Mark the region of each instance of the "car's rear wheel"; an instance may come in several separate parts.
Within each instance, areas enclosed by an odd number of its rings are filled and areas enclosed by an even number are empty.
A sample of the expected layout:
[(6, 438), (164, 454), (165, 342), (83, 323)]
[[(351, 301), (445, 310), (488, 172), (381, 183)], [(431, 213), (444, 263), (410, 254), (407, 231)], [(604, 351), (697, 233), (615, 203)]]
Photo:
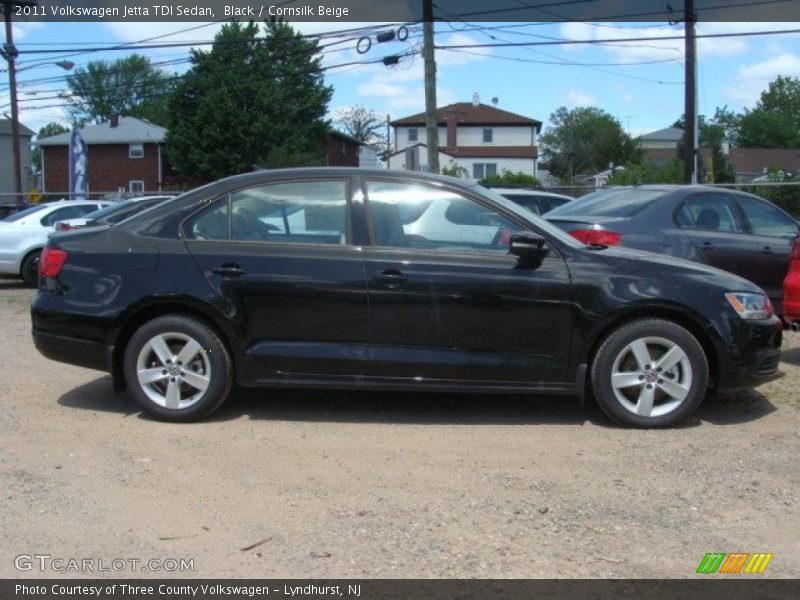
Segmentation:
[(620, 424), (646, 428), (670, 426), (686, 418), (698, 408), (706, 393), (708, 382), (708, 362), (701, 344), (688, 330), (673, 322), (660, 319), (647, 319), (627, 323), (609, 334), (596, 353), (591, 372), (592, 387), (597, 401), (606, 414)]
[(170, 421), (190, 421), (204, 418), (218, 408), (228, 396), (233, 382), (233, 372), (229, 353), (217, 334), (198, 320), (188, 317), (176, 315), (167, 315), (148, 322), (136, 331), (125, 350), (123, 367), (127, 386), (133, 396), (145, 411), (160, 419)]
[(39, 284), (39, 264), (41, 256), (41, 250), (36, 250), (29, 253), (23, 260), (20, 271), (20, 275), (26, 285), (32, 288), (37, 288)]

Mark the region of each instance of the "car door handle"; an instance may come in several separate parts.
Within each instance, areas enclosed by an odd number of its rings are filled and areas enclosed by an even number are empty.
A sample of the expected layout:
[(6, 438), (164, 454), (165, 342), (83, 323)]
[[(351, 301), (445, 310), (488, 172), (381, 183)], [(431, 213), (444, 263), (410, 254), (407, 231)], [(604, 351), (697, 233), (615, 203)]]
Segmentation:
[(215, 267), (211, 269), (212, 273), (220, 275), (224, 277), (238, 277), (244, 274), (245, 272), (241, 267), (235, 264), (226, 264), (221, 266)]
[(769, 255), (773, 254), (773, 251), (770, 246), (766, 246), (762, 247), (762, 253), (765, 254)]
[(407, 280), (407, 277), (402, 272), (395, 270), (387, 270), (374, 275), (374, 280), (388, 286), (395, 286), (400, 284)]
[(702, 246), (703, 250), (713, 250), (714, 248), (714, 246), (711, 242), (705, 241)]

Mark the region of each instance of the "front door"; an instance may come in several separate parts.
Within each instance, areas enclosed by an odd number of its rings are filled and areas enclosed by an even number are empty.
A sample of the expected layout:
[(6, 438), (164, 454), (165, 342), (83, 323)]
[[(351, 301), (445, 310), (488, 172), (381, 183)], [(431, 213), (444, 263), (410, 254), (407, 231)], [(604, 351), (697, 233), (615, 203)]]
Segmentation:
[(349, 181), (345, 179), (276, 182), (243, 189), (226, 195), (190, 218), (183, 226), (189, 250), (238, 329), (245, 372), (238, 375), (249, 381), (272, 382), (286, 376), (320, 377), (359, 376), (364, 374), (368, 331), (367, 297), (361, 248), (351, 244), (348, 213)]
[(566, 376), (571, 339), (570, 279), (565, 262), (554, 249), (538, 267), (523, 266), (507, 252), (510, 234), (525, 227), (513, 217), (440, 185), (373, 179), (364, 183), (374, 245), (363, 248), (370, 306), (370, 329), (371, 375), (382, 378), (415, 378), (419, 380), (440, 380), (518, 382), (563, 382)]

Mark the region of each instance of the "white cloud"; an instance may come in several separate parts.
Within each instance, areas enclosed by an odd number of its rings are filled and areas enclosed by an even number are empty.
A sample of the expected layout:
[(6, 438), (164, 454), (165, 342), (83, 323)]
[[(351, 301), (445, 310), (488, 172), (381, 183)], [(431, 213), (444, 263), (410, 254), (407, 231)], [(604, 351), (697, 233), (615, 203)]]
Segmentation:
[(744, 106), (752, 106), (757, 102), (761, 94), (778, 75), (800, 77), (800, 55), (789, 53), (785, 53), (762, 61), (743, 65), (739, 68), (735, 82), (727, 91), (730, 97), (741, 102)]
[(403, 95), (407, 90), (404, 86), (396, 85), (374, 81), (373, 81), (359, 85), (356, 90), (359, 95), (373, 97), (388, 97)]
[(566, 96), (567, 105), (575, 107), (580, 106), (582, 107), (587, 106), (592, 106), (596, 105), (596, 99), (589, 94), (575, 89), (571, 89), (567, 91)]

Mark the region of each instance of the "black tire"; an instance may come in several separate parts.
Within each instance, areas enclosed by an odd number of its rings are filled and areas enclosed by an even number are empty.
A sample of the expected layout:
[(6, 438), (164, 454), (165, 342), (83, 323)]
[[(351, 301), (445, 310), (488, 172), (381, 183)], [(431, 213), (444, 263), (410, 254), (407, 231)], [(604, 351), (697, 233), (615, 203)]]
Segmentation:
[(20, 270), (20, 275), (24, 283), (31, 288), (38, 288), (39, 280), (39, 274), (38, 272), (41, 255), (41, 250), (36, 250), (29, 253), (23, 260)]
[[(175, 422), (187, 422), (203, 419), (215, 411), (227, 398), (233, 384), (234, 376), (230, 356), (224, 344), (216, 333), (202, 322), (190, 317), (179, 315), (169, 315), (153, 319), (139, 328), (131, 338), (125, 350), (123, 360), (123, 370), (128, 390), (145, 412), (161, 420)], [(139, 378), (140, 369), (143, 377), (149, 374), (159, 379), (148, 383), (140, 383)], [(155, 348), (161, 349), (161, 355), (167, 355), (160, 343), (165, 342), (169, 357), (163, 362)], [(188, 357), (185, 364), (178, 361), (184, 348)], [(198, 381), (208, 382), (203, 390), (196, 385)], [(196, 344), (191, 346), (189, 340)]]
[[(707, 358), (701, 345), (691, 333), (676, 323), (661, 319), (643, 319), (627, 323), (612, 331), (601, 344), (591, 366), (591, 382), (595, 398), (602, 409), (612, 420), (623, 425), (642, 428), (671, 427), (695, 412), (701, 403), (707, 391), (709, 371)], [(683, 357), (673, 366), (659, 371), (660, 365), (668, 366), (675, 357)]]

